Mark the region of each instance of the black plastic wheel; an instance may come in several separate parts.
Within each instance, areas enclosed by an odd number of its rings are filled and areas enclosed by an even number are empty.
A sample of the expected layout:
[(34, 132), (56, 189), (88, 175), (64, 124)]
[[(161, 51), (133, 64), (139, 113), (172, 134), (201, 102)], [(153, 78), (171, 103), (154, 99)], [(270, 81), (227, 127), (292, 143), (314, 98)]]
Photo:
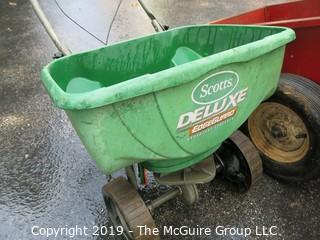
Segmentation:
[(282, 74), (280, 80), (280, 84), (278, 89), (272, 97), (260, 105), (250, 117), (244, 127), (245, 131), (260, 152), (263, 159), (264, 169), (268, 174), (280, 179), (288, 181), (301, 181), (313, 179), (320, 176), (320, 150), (319, 146), (320, 140), (320, 86), (306, 78), (291, 74)]
[(230, 138), (223, 142), (221, 146), (215, 154), (219, 162), (222, 167), (222, 173), (225, 178), (231, 182), (235, 184), (240, 192), (245, 192), (261, 178), (263, 170), (262, 169), (262, 163), (261, 159), (257, 150), (248, 137), (241, 132), (237, 130)]
[(124, 230), (124, 235), (126, 239), (143, 240), (148, 240), (159, 239), (159, 236), (155, 235), (140, 235), (140, 229), (136, 226), (146, 226), (152, 229), (156, 227), (155, 223), (151, 215), (149, 210), (140, 196), (136, 190), (126, 179), (122, 177), (118, 177), (105, 185), (102, 189), (104, 199), (108, 212), (110, 218), (112, 222), (115, 227), (122, 226)]
[(187, 204), (191, 206), (192, 205), (198, 202), (199, 198), (199, 195), (198, 190), (196, 184), (184, 184), (186, 185), (181, 185), (180, 188), (182, 192), (182, 196), (184, 200)]

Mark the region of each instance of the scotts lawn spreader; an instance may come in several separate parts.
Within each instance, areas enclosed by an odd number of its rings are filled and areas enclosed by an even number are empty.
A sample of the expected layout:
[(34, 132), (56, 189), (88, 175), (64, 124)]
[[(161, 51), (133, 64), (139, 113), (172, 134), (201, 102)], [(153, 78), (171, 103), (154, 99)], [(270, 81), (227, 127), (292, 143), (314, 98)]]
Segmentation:
[[(288, 28), (276, 27), (205, 25), (184, 27), (106, 46), (102, 48), (57, 59), (44, 68), (41, 75), (44, 84), (55, 105), (65, 110), (72, 124), (86, 148), (104, 174), (108, 175), (125, 167), (127, 178), (120, 177), (109, 182), (103, 188), (103, 194), (112, 222), (117, 226), (122, 226), (128, 238), (139, 239), (155, 239), (159, 236), (141, 235), (137, 226), (155, 227), (151, 214), (155, 208), (168, 200), (181, 195), (189, 205), (197, 202), (199, 197), (196, 185), (212, 181), (218, 172), (237, 185), (242, 191), (247, 189), (262, 175), (262, 165), (258, 153), (249, 139), (237, 130), (262, 101), (271, 96), (277, 88), (281, 68), (284, 55), (285, 45), (295, 38), (294, 32)], [(154, 174), (155, 179), (159, 184), (171, 186), (167, 192), (146, 205), (138, 193), (138, 183), (136, 173), (143, 177), (145, 168)]]

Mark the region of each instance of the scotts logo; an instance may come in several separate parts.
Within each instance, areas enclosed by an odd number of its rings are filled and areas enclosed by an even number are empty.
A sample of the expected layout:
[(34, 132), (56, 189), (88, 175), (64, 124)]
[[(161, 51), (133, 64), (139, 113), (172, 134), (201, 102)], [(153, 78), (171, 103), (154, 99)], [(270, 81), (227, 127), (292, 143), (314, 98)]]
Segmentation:
[(247, 92), (248, 88), (244, 88), (240, 90), (236, 90), (239, 82), (239, 77), (237, 73), (230, 71), (222, 71), (209, 76), (200, 82), (193, 90), (191, 96), (192, 101), (200, 106), (192, 111), (180, 115), (177, 127), (178, 130), (188, 130), (190, 136), (211, 127), (232, 117), (237, 113), (238, 108), (238, 104), (246, 99)]
[(216, 102), (223, 98), (232, 92), (236, 87), (239, 81), (239, 76), (235, 72), (227, 71), (216, 73), (208, 77), (203, 80), (193, 89), (192, 94), (192, 101), (198, 104), (204, 105)]

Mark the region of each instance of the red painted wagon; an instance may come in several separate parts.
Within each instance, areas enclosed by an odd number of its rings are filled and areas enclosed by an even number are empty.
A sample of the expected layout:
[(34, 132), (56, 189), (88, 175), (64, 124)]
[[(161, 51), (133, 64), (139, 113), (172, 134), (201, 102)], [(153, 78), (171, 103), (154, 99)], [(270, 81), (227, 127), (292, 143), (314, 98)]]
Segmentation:
[(235, 16), (210, 22), (212, 24), (252, 24), (282, 26), (289, 27), (295, 30), (297, 38), (287, 46), (280, 84), (279, 88), (275, 95), (262, 104), (251, 116), (244, 126), (244, 130), (250, 137), (262, 155), (266, 172), (276, 177), (287, 180), (299, 181), (318, 177), (320, 172), (320, 77), (320, 0), (302, 0), (267, 6)]

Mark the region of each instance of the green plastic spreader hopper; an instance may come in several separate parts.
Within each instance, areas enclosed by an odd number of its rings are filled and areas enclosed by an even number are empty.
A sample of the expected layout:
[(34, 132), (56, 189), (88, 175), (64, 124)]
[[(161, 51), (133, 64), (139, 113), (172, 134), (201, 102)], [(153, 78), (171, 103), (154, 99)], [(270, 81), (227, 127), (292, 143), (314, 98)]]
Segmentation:
[(273, 94), (277, 87), (286, 44), (295, 38), (294, 32), (288, 28), (274, 27), (223, 25), (204, 25), (183, 27), (144, 37), (118, 43), (95, 50), (72, 55), (54, 61), (42, 70), (42, 80), (55, 105), (65, 110), (71, 122), (86, 148), (101, 170), (106, 174), (137, 163), (142, 163), (145, 168), (156, 173), (168, 173), (182, 169), (197, 163), (206, 158), (218, 149), (222, 142), (238, 129), (262, 101)]

